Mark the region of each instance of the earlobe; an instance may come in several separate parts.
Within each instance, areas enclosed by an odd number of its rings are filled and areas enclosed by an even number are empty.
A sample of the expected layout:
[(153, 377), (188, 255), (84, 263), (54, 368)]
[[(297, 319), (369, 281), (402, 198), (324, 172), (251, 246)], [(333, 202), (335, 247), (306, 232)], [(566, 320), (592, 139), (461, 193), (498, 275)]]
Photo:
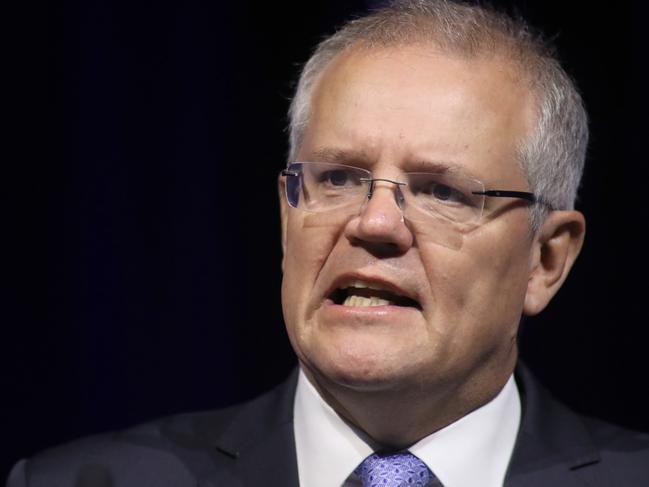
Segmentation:
[(576, 211), (553, 211), (548, 216), (535, 236), (530, 275), (522, 313), (529, 316), (537, 314), (545, 308), (562, 285), (569, 273), (581, 249), (585, 233), (585, 220), (582, 214)]
[(278, 177), (278, 191), (280, 210), (281, 232), (282, 256), (282, 260), (281, 264), (282, 272), (284, 271), (284, 266), (286, 255), (286, 241), (287, 229), (288, 207), (287, 202), (285, 196), (285, 180), (281, 173)]

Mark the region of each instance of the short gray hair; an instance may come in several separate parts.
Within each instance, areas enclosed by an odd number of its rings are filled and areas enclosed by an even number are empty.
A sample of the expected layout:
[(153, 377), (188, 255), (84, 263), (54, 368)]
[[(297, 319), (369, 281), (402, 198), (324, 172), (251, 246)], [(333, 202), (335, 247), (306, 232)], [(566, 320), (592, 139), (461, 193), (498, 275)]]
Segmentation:
[(302, 70), (294, 97), (289, 108), (290, 131), (289, 144), (289, 158), (293, 161), (298, 152), (309, 117), (312, 93), (317, 81), (329, 63), (339, 54), (351, 48), (373, 49), (401, 45), (431, 43), (446, 52), (460, 54), (467, 57), (484, 56), (500, 57), (514, 64), (523, 76), (536, 98), (537, 121), (534, 130), (519, 146), (519, 162), (527, 178), (530, 189), (544, 202), (533, 206), (531, 217), (532, 230), (537, 230), (550, 209), (573, 209), (584, 165), (588, 138), (588, 124), (586, 112), (576, 86), (555, 57), (552, 47), (540, 36), (534, 34), (525, 22), (480, 5), (471, 5), (449, 0), (395, 0), (390, 5), (349, 22), (334, 34), (321, 42)]

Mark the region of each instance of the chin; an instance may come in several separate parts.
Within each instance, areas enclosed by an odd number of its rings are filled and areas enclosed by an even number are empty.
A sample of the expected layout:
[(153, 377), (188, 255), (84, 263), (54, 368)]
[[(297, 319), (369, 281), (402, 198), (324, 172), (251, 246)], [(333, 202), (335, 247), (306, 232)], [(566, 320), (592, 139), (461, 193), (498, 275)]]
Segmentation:
[(373, 349), (369, 347), (358, 348), (348, 345), (344, 347), (333, 347), (329, 350), (320, 349), (304, 362), (308, 369), (320, 380), (324, 380), (330, 384), (354, 390), (373, 391), (389, 389), (399, 386), (403, 386), (404, 376), (408, 375), (403, 363), (397, 363), (385, 352), (385, 348)]

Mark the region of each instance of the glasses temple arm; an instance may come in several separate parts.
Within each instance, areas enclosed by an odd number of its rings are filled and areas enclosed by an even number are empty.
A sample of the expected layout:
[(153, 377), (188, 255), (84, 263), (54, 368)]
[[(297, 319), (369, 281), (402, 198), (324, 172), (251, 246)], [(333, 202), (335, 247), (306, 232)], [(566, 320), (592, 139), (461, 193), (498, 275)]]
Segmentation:
[(509, 197), (523, 199), (534, 203), (538, 202), (538, 198), (533, 193), (527, 192), (518, 191), (500, 190), (487, 190), (482, 192), (472, 192), (472, 194), (478, 195), (482, 195), (490, 197)]

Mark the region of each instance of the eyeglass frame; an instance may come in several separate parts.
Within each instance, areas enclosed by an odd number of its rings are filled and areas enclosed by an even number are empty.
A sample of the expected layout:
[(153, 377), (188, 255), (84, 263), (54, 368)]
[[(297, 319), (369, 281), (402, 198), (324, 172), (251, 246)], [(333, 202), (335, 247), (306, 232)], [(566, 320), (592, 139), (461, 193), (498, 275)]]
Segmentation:
[[(494, 189), (486, 189), (483, 191), (473, 191), (470, 193), (479, 196), (502, 198), (512, 198), (525, 200), (533, 204), (541, 203), (550, 206), (532, 192), (512, 190)], [(372, 171), (363, 168), (337, 163), (332, 163), (321, 161), (294, 161), (286, 165), (288, 166), (279, 173), (286, 177), (300, 177), (300, 171), (290, 171), (289, 166), (296, 164), (305, 164), (313, 163), (328, 164), (359, 169), (367, 172), (371, 175)], [(376, 181), (393, 183), (396, 187), (409, 185), (406, 182), (396, 181), (384, 178), (360, 178), (360, 182), (368, 183), (367, 199), (371, 199), (374, 189), (374, 184)], [(288, 185), (285, 191), (285, 197), (289, 205), (294, 208), (298, 209), (298, 207), (292, 205), (288, 194)], [(484, 187), (484, 182), (473, 179), (483, 187)], [(427, 174), (435, 174), (433, 171)], [(421, 174), (426, 174), (426, 172), (421, 172)]]

